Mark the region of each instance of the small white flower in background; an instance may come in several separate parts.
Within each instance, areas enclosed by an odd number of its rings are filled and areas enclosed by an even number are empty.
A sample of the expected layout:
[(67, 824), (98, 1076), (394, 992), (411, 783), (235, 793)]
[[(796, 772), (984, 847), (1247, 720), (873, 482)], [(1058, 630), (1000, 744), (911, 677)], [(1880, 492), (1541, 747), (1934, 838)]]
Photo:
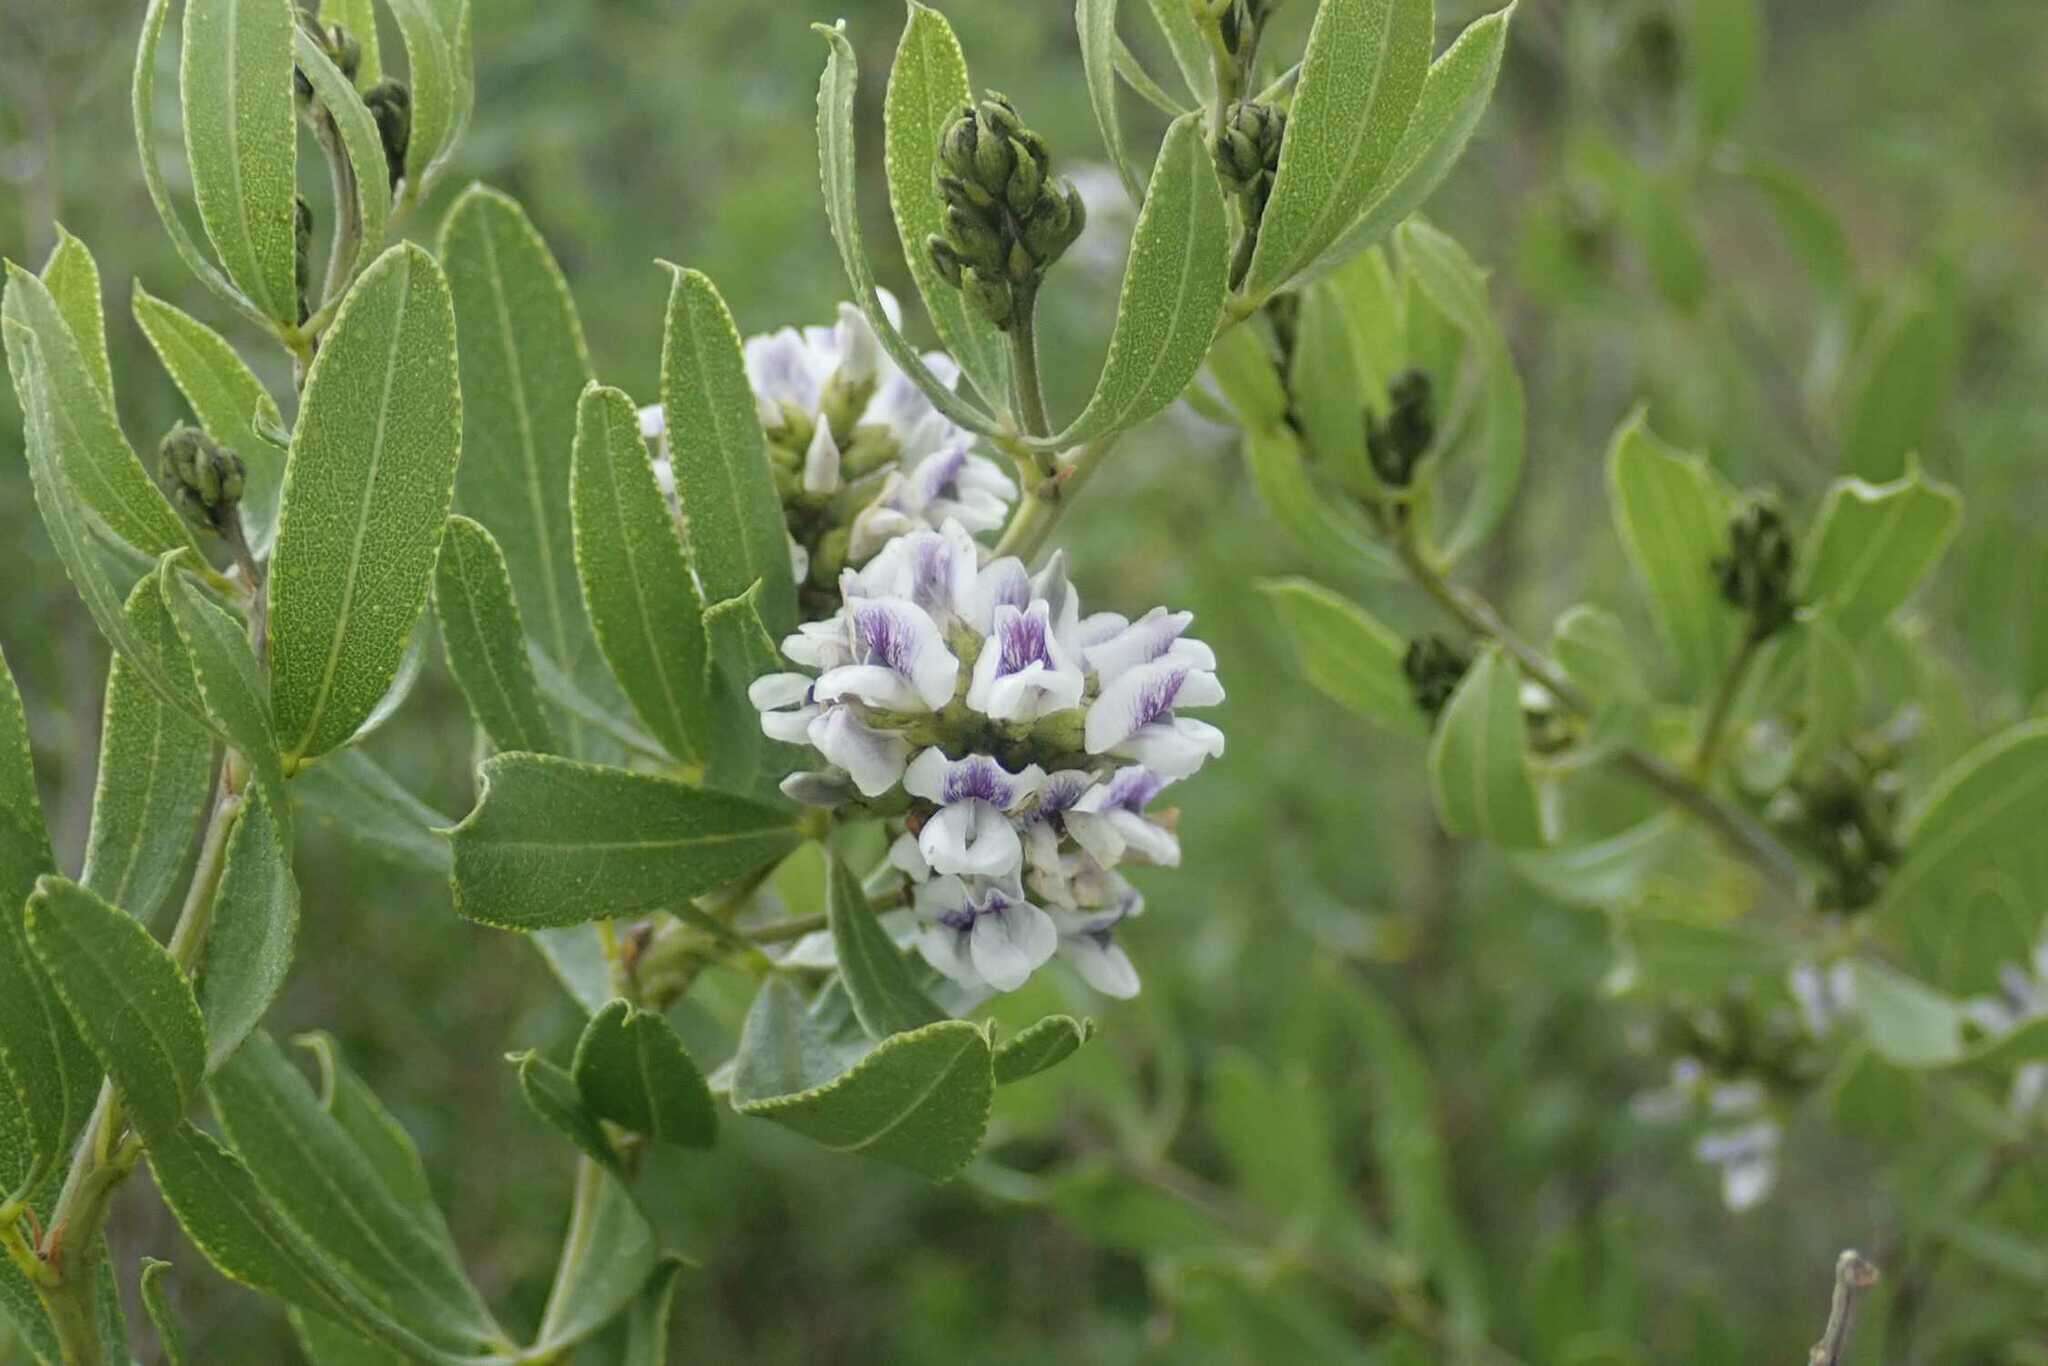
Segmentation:
[(1849, 962), (1839, 961), (1824, 970), (1812, 964), (1802, 963), (1795, 966), (1788, 977), (1788, 987), (1798, 1006), (1802, 1023), (1808, 1035), (1817, 1040), (1826, 1038), (1853, 1012), (1855, 1005), (1854, 968)]
[[(2033, 1020), (2048, 1017), (2048, 935), (2044, 937), (2031, 954), (2028, 964), (2004, 963), (1999, 970), (2000, 995), (1974, 998), (1963, 1004), (1965, 1015), (1991, 1038), (2001, 1037)], [(2012, 1114), (2023, 1117), (2034, 1113), (2048, 1097), (2048, 1063), (2033, 1062), (2021, 1066), (2015, 1073), (2008, 1101)]]
[(1775, 1186), (1782, 1129), (1770, 1112), (1768, 1089), (1753, 1079), (1713, 1082), (1701, 1061), (1683, 1056), (1672, 1063), (1668, 1085), (1633, 1097), (1630, 1111), (1643, 1123), (1666, 1125), (1689, 1122), (1705, 1124), (1693, 1146), (1694, 1158), (1719, 1170), (1724, 1205), (1733, 1212), (1742, 1212), (1761, 1202)]
[(1778, 1169), (1778, 1152), (1783, 1132), (1774, 1120), (1762, 1119), (1742, 1126), (1711, 1131), (1701, 1136), (1694, 1145), (1695, 1158), (1720, 1169), (1723, 1201), (1729, 1210), (1740, 1213), (1760, 1203), (1774, 1187)]
[(858, 801), (905, 822), (889, 860), (910, 882), (922, 954), (933, 967), (970, 990), (1013, 990), (1056, 954), (1100, 992), (1135, 995), (1139, 976), (1113, 934), (1144, 902), (1115, 868), (1122, 862), (1177, 866), (1182, 852), (1171, 817), (1147, 814), (1160, 791), (1224, 750), (1221, 731), (1181, 712), (1222, 702), (1213, 651), (1188, 635), (1192, 615), (1157, 609), (1133, 621), (1116, 613), (1084, 614), (1060, 554), (1034, 577), (1014, 557), (991, 560), (958, 517), (932, 528), (913, 525), (839, 576), (839, 607), (826, 619), (805, 623), (781, 645), (796, 670), (761, 677), (749, 689), (765, 734), (814, 749), (826, 767), (789, 776), (782, 789), (795, 800), (825, 807)]

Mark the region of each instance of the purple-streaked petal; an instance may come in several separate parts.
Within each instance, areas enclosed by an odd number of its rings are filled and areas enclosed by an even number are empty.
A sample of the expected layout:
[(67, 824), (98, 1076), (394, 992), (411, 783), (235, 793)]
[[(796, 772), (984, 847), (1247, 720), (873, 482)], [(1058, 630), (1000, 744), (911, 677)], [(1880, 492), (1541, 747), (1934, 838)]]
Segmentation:
[(916, 943), (919, 953), (932, 968), (952, 980), (970, 988), (985, 985), (975, 968), (970, 953), (971, 929), (957, 929), (942, 923), (935, 922), (926, 925), (919, 933)]
[(1089, 710), (1085, 726), (1085, 747), (1090, 754), (1105, 753), (1140, 730), (1170, 716), (1176, 707), (1211, 705), (1223, 700), (1222, 690), (1212, 674), (1162, 659), (1127, 670), (1104, 688)]
[[(1110, 638), (1089, 646), (1084, 653), (1086, 668), (1097, 675), (1104, 686), (1131, 669), (1158, 659), (1167, 653), (1192, 622), (1194, 614), (1187, 612), (1169, 613), (1163, 608), (1155, 608)], [(1214, 668), (1214, 661), (1212, 655), (1203, 667)]]
[(957, 761), (949, 759), (941, 750), (934, 746), (921, 752), (905, 773), (904, 784), (910, 795), (942, 805), (977, 799), (1008, 812), (1037, 793), (1044, 782), (1044, 771), (1035, 765), (1028, 766), (1020, 773), (1010, 773), (988, 755), (969, 755)]
[(1116, 756), (1133, 760), (1168, 778), (1185, 778), (1195, 773), (1206, 759), (1221, 756), (1225, 748), (1224, 735), (1215, 726), (1190, 718), (1177, 717), (1138, 729), (1111, 749)]
[(977, 633), (986, 636), (993, 630), (997, 609), (1004, 605), (1021, 611), (1031, 603), (1031, 583), (1022, 561), (1014, 557), (1002, 557), (980, 568), (962, 604), (962, 617)]
[[(830, 671), (819, 678), (816, 696), (824, 701), (850, 692), (877, 706), (898, 710), (936, 710), (952, 699), (960, 664), (944, 643), (936, 624), (923, 608), (905, 598), (854, 599), (846, 608), (847, 635), (855, 665)], [(892, 683), (873, 670), (895, 676)]]
[(787, 403), (805, 413), (816, 413), (821, 396), (823, 382), (830, 369), (829, 362), (823, 365), (795, 328), (785, 328), (771, 334), (747, 338), (743, 350), (746, 371), (764, 426), (777, 427), (783, 422), (782, 403)]
[(842, 706), (829, 708), (809, 725), (807, 739), (831, 763), (846, 771), (863, 795), (877, 798), (892, 789), (900, 779), (909, 758), (910, 746), (898, 736), (872, 729)]

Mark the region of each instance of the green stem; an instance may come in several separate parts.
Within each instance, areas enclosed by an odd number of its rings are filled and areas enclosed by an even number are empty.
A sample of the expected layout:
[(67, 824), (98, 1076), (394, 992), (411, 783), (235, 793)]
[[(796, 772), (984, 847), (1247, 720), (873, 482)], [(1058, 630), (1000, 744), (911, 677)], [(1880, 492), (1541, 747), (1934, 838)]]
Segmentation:
[(996, 557), (1014, 555), (1030, 563), (1049, 537), (1060, 516), (1114, 447), (1118, 436), (1110, 435), (1077, 449), (1067, 463), (1056, 468), (1053, 476), (1034, 489), (1028, 489), (994, 551)]
[(1718, 751), (1726, 732), (1741, 690), (1764, 641), (1753, 631), (1745, 631), (1742, 644), (1720, 679), (1702, 727), (1691, 769), (1693, 777), (1703, 783), (1711, 779), (1718, 757)]
[(1037, 286), (1014, 286), (1014, 318), (1006, 334), (1010, 347), (1013, 400), (1020, 423), (1026, 436), (1050, 437), (1052, 430), (1043, 392), (1035, 327)]
[[(1802, 864), (1786, 846), (1747, 813), (1722, 801), (1661, 757), (1632, 748), (1622, 748), (1611, 759), (1633, 779), (1655, 791), (1711, 832), (1729, 851), (1755, 867), (1795, 901), (1803, 897), (1807, 879)], [(1494, 641), (1517, 660), (1524, 672), (1569, 709), (1590, 718), (1595, 706), (1549, 659), (1515, 635), (1489, 603), (1470, 591), (1447, 581), (1423, 553), (1409, 524), (1404, 523), (1395, 540), (1396, 552), (1413, 579), (1437, 603), (1476, 636)]]

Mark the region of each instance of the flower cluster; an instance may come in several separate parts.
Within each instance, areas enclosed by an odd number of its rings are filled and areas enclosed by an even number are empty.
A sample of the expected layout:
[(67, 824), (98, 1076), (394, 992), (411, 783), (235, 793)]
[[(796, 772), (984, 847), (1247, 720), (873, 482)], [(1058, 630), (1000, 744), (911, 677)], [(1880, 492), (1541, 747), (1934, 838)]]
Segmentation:
[(1759, 1080), (1715, 1080), (1699, 1059), (1688, 1056), (1674, 1060), (1666, 1086), (1636, 1095), (1630, 1108), (1639, 1120), (1652, 1124), (1693, 1123), (1701, 1127), (1692, 1147), (1695, 1159), (1719, 1171), (1724, 1206), (1737, 1213), (1763, 1202), (1776, 1184), (1783, 1130), (1773, 1112), (1769, 1092)]
[[(1962, 1007), (1968, 1019), (1990, 1040), (2000, 1039), (2034, 1020), (2048, 1018), (2048, 937), (2044, 937), (2035, 947), (2027, 964), (2004, 963), (2000, 965), (1998, 995), (1972, 998)], [(2030, 1061), (2016, 1069), (2008, 1101), (2012, 1114), (2023, 1117), (2033, 1114), (2048, 1097), (2048, 1063)]]
[(1134, 621), (1114, 613), (1084, 614), (1060, 554), (1034, 577), (1016, 557), (990, 560), (959, 519), (947, 518), (937, 530), (919, 528), (890, 541), (862, 568), (841, 573), (837, 609), (785, 639), (782, 653), (802, 670), (759, 678), (750, 691), (768, 736), (815, 749), (827, 767), (790, 776), (784, 792), (810, 805), (858, 805), (903, 824), (890, 861), (910, 879), (920, 949), (932, 966), (969, 989), (1014, 990), (1057, 952), (1098, 989), (1120, 997), (1136, 993), (1137, 975), (1111, 935), (1117, 923), (1141, 910), (1141, 897), (1115, 870), (1122, 861), (1175, 865), (1181, 852), (1170, 822), (1146, 814), (1158, 792), (1224, 750), (1220, 731), (1181, 712), (1223, 701), (1211, 650), (1186, 635), (1192, 615), (1157, 609)]
[[(841, 304), (835, 326), (788, 327), (744, 341), (745, 364), (790, 530), (794, 576), (812, 600), (831, 597), (841, 570), (864, 564), (893, 539), (916, 528), (939, 528), (950, 520), (976, 535), (1000, 529), (1019, 491), (995, 461), (974, 451), (975, 437), (939, 412), (925, 393), (890, 359), (864, 315), (852, 304)], [(673, 492), (662, 408), (652, 405), (641, 411), (642, 435), (659, 442), (657, 469), (668, 491)], [(958, 383), (958, 366), (941, 352), (924, 356), (925, 365), (947, 385)], [(900, 306), (883, 290), (883, 310), (900, 327)]]

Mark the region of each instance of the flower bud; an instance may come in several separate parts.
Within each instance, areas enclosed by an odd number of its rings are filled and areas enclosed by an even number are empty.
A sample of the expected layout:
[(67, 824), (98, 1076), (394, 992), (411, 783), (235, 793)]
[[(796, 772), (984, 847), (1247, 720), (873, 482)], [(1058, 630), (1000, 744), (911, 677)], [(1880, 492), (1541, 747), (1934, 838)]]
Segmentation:
[(1464, 651), (1443, 637), (1433, 634), (1417, 638), (1410, 643), (1403, 659), (1403, 669), (1417, 707), (1433, 720), (1442, 712), (1472, 662)]
[(406, 173), (411, 128), (412, 104), (409, 88), (403, 83), (395, 80), (386, 80), (373, 87), (365, 94), (365, 103), (377, 124), (389, 169), (390, 185), (394, 190)]
[(1004, 237), (1000, 230), (983, 221), (971, 212), (949, 205), (943, 215), (948, 238), (961, 260), (987, 272), (1000, 272), (1006, 261)]
[(356, 80), (360, 67), (362, 46), (345, 27), (337, 23), (325, 26), (322, 32), (322, 46), (343, 76), (353, 84)]
[(959, 180), (971, 180), (976, 176), (975, 155), (979, 131), (973, 105), (964, 105), (942, 136), (938, 162), (945, 172)]
[(214, 443), (202, 431), (181, 423), (166, 434), (159, 447), (158, 475), (161, 483), (183, 515), (196, 526), (218, 532), (226, 529), (244, 492), (245, 470), (239, 457)]
[(1367, 414), (1367, 450), (1375, 474), (1383, 484), (1397, 489), (1408, 486), (1416, 467), (1431, 446), (1435, 434), (1432, 385), (1426, 373), (1409, 369), (1395, 378), (1388, 389), (1386, 417)]
[(1037, 201), (1044, 184), (1044, 167), (1014, 138), (1010, 144), (1014, 159), (1014, 168), (1008, 179), (1005, 191), (1005, 199), (1011, 211), (1020, 216), (1029, 213)]
[(994, 196), (978, 184), (946, 173), (942, 170), (935, 176), (935, 185), (942, 199), (949, 205), (991, 224), (995, 221), (994, 212), (997, 202)]
[(295, 259), (295, 279), (298, 307), (297, 321), (302, 325), (310, 317), (310, 297), (312, 274), (312, 247), (313, 217), (309, 204), (302, 195), (295, 195), (294, 212)]
[[(1017, 159), (1015, 146), (1008, 136), (984, 135), (978, 141), (974, 157), (976, 180), (993, 194), (1005, 189)], [(985, 134), (993, 134), (993, 129), (985, 129)]]
[(977, 113), (985, 131), (994, 134), (1007, 141), (1024, 131), (1022, 123), (1013, 104), (1007, 97), (997, 92), (989, 91), (986, 98), (977, 108)]
[(999, 329), (1007, 329), (1013, 317), (1014, 299), (1010, 284), (997, 273), (986, 273), (970, 266), (962, 271), (962, 289), (970, 302), (982, 316)]
[(933, 235), (927, 238), (926, 245), (928, 256), (941, 278), (956, 289), (962, 286), (962, 262), (959, 254), (944, 236)]
[(1790, 623), (1798, 607), (1792, 592), (1794, 549), (1792, 537), (1775, 505), (1753, 500), (1737, 513), (1729, 527), (1730, 553), (1715, 560), (1713, 565), (1724, 600), (1748, 614), (1752, 639), (1764, 640)]

